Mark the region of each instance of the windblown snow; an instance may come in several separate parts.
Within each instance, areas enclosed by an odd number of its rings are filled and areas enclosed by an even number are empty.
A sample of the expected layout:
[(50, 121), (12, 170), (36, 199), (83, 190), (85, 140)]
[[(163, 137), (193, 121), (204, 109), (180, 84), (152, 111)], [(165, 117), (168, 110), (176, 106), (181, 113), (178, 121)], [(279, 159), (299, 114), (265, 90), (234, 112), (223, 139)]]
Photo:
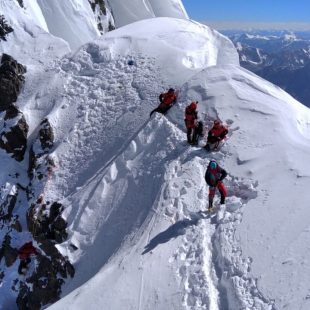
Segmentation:
[[(26, 85), (17, 103), (29, 122), (31, 137), (42, 119), (47, 117), (55, 130), (55, 145), (51, 154), (56, 166), (44, 189), (45, 200), (60, 201), (66, 207), (63, 216), (68, 222), (68, 240), (57, 247), (67, 257), (76, 267), (76, 275), (63, 286), (62, 299), (48, 309), (87, 309), (136, 310), (265, 309), (309, 309), (309, 253), (310, 229), (308, 221), (309, 210), (305, 195), (310, 184), (309, 151), (310, 129), (310, 112), (281, 89), (238, 66), (238, 54), (229, 40), (212, 29), (190, 20), (165, 17), (142, 20), (110, 32), (83, 46), (70, 55), (65, 35), (51, 30), (52, 11), (48, 7), (48, 1), (38, 0), (49, 31), (63, 39), (48, 34), (41, 18), (34, 25), (21, 10), (14, 15), (15, 2), (5, 4), (8, 22), (14, 23), (15, 15), (19, 18), (14, 30), (14, 41), (0, 42), (0, 50), (11, 54), (29, 67)], [(210, 154), (200, 147), (187, 146), (183, 117), (185, 107), (193, 100), (199, 100), (199, 117), (208, 128), (217, 117), (229, 126), (229, 138), (219, 151)], [(225, 180), (229, 193), (226, 205), (212, 216), (200, 213), (207, 208), (208, 190), (204, 180), (204, 173), (211, 157), (230, 173)], [(170, 87), (180, 90), (178, 102), (165, 116), (157, 115), (149, 120), (149, 112), (158, 105), (158, 94)], [(0, 265), (10, 276), (1, 287), (0, 305), (15, 307), (11, 287), (18, 265), (17, 261), (11, 268)], [(7, 154), (1, 151), (1, 160), (6, 165), (0, 180), (7, 192), (12, 191), (7, 174), (16, 170)], [(155, 16), (164, 15), (162, 1), (145, 2), (146, 11)], [(181, 2), (170, 0), (168, 14), (186, 13)], [(110, 1), (112, 10), (128, 10), (121, 2)], [(19, 172), (25, 175), (27, 167), (26, 159), (19, 165)], [(52, 8), (72, 15), (60, 7), (61, 0)], [(119, 24), (128, 24), (129, 20), (123, 19)], [(21, 38), (25, 39), (25, 46), (20, 44)], [(79, 39), (77, 34), (69, 43)], [(24, 240), (29, 237), (25, 231)]]

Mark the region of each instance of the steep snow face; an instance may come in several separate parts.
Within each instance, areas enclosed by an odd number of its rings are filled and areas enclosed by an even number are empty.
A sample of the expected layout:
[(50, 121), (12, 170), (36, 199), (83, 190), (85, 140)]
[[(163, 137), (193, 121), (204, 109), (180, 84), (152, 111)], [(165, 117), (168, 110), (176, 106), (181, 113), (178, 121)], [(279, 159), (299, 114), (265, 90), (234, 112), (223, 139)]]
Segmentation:
[(181, 0), (134, 0), (130, 1), (130, 5), (121, 0), (111, 0), (109, 2), (111, 6), (114, 18), (115, 18), (116, 27), (120, 27), (140, 20), (145, 19), (156, 17), (171, 17), (178, 18), (187, 19), (188, 17)]
[[(64, 294), (74, 291), (50, 309), (87, 307), (91, 299), (96, 310), (108, 303), (111, 309), (217, 309), (269, 309), (291, 304), (287, 292), (296, 297), (298, 306), (304, 305), (309, 280), (302, 276), (305, 268), (293, 264), (301, 257), (304, 262), (310, 251), (301, 248), (301, 241), (309, 242), (307, 233), (296, 243), (290, 241), (290, 261), (283, 248), (288, 237), (301, 234), (305, 229), (306, 222), (297, 218), (307, 219), (308, 211), (302, 194), (309, 186), (306, 156), (309, 152), (310, 116), (309, 110), (301, 105), (280, 89), (236, 65), (223, 65), (224, 60), (233, 63), (230, 55), (209, 50), (212, 61), (201, 63), (210, 67), (201, 71), (201, 67), (186, 67), (180, 59), (185, 51), (178, 47), (176, 39), (174, 54), (180, 58), (172, 64), (177, 76), (170, 74), (172, 67), (163, 56), (170, 48), (158, 49), (158, 39), (164, 44), (178, 37), (178, 30), (186, 28), (192, 37), (189, 46), (196, 46), (194, 29), (203, 34), (209, 29), (192, 22), (166, 19), (154, 19), (154, 24), (160, 29), (150, 34), (141, 28), (153, 20), (143, 21), (128, 26), (118, 30), (83, 48), (72, 58), (65, 59), (61, 66), (64, 86), (63, 100), (48, 116), (58, 129), (56, 147), (51, 155), (60, 169), (56, 169), (45, 190), (46, 199), (52, 200), (61, 193), (66, 210), (64, 215), (69, 224), (69, 239), (58, 248), (74, 262), (77, 269), (76, 278), (65, 285)], [(207, 154), (204, 149), (187, 148), (183, 120), (184, 107), (193, 99), (200, 101), (199, 114), (208, 127), (214, 118), (220, 118), (230, 126), (230, 136), (223, 148), (217, 153)], [(203, 177), (210, 158), (215, 158), (230, 173), (225, 182), (229, 192), (227, 203), (215, 216), (205, 218), (197, 211), (205, 210), (208, 196)], [(156, 117), (149, 121), (148, 113), (156, 102), (156, 96), (166, 84), (165, 79), (176, 86), (185, 81), (180, 90), (179, 103), (169, 111), (167, 118)], [(295, 272), (291, 286), (286, 280), (293, 271), (287, 267), (287, 261), (292, 262)], [(175, 28), (170, 37), (161, 23), (166, 20), (170, 29)], [(300, 276), (306, 284), (301, 289), (297, 282)], [(270, 265), (276, 266), (274, 270), (264, 274)], [(299, 225), (291, 225), (292, 214)], [(195, 62), (202, 54), (193, 52)], [(115, 291), (119, 292), (120, 298), (115, 298)], [(293, 183), (296, 188), (294, 192), (290, 191)], [(133, 65), (128, 65), (128, 60), (133, 60)], [(292, 201), (300, 204), (297, 209)], [(282, 194), (290, 192), (290, 198)], [(273, 219), (266, 223), (268, 216)]]
[[(38, 116), (47, 117), (56, 130), (55, 135), (55, 149), (51, 155), (57, 167), (44, 189), (45, 200), (50, 201), (62, 199), (67, 208), (64, 215), (68, 220), (70, 235), (69, 239), (60, 250), (80, 267), (74, 280), (66, 285), (63, 293), (68, 293), (82, 284), (97, 273), (100, 269), (120, 247), (123, 241), (135, 231), (144, 225), (161, 190), (167, 158), (173, 159), (179, 152), (178, 144), (183, 134), (165, 121), (157, 125), (148, 125), (148, 114), (158, 103), (158, 94), (169, 85), (179, 88), (181, 83), (204, 67), (226, 61), (237, 64), (237, 54), (230, 42), (222, 36), (206, 27), (186, 20), (162, 18), (138, 22), (105, 35), (98, 40), (82, 48), (73, 56), (64, 59), (59, 66), (59, 73), (49, 84), (48, 92), (42, 89), (36, 97), (36, 102), (29, 104), (27, 110)], [(43, 116), (40, 111), (43, 105), (49, 114)], [(191, 44), (181, 45), (182, 40), (191, 40)], [(188, 53), (194, 66), (188, 66)], [(102, 249), (105, 255), (97, 255), (98, 248)], [(144, 31), (139, 29), (152, 27), (153, 31)], [(53, 93), (54, 100), (49, 100), (49, 93)], [(105, 243), (106, 238), (110, 235), (111, 242)], [(218, 51), (223, 41), (223, 51)], [(133, 61), (133, 65), (128, 64), (129, 59)], [(149, 167), (142, 174), (143, 167)], [(152, 178), (152, 188), (148, 185)], [(171, 139), (166, 140), (167, 132)], [(179, 306), (181, 299), (176, 299)], [(158, 136), (162, 137), (159, 144)], [(118, 222), (122, 217), (122, 224)]]
[[(57, 248), (75, 264), (76, 276), (63, 287), (64, 298), (50, 309), (81, 309), (88, 308), (101, 309), (108, 304), (111, 310), (146, 309), (204, 310), (235, 309), (271, 310), (275, 308), (308, 309), (309, 268), (307, 262), (310, 248), (302, 246), (309, 243), (309, 210), (304, 198), (309, 186), (309, 166), (310, 112), (277, 87), (238, 67), (238, 56), (230, 41), (209, 28), (194, 22), (179, 19), (161, 18), (140, 21), (108, 34), (60, 61), (56, 59), (70, 49), (66, 43), (32, 24), (26, 13), (12, 2), (0, 2), (12, 26), (16, 20), (15, 32), (8, 35), (8, 42), (0, 42), (1, 50), (10, 53), (29, 67), (26, 86), (17, 103), (25, 114), (30, 127), (30, 142), (41, 119), (47, 116), (54, 130), (55, 144), (49, 156), (56, 163), (45, 184), (36, 179), (32, 183), (34, 197), (42, 194), (45, 201), (60, 201), (65, 207), (64, 216), (68, 223), (68, 240)], [(229, 138), (219, 151), (208, 155), (204, 149), (187, 146), (183, 119), (185, 106), (193, 99), (199, 101), (199, 115), (209, 128), (215, 118), (220, 118), (229, 125)], [(215, 215), (207, 216), (198, 212), (207, 208), (208, 192), (203, 177), (210, 158), (214, 158), (230, 173), (224, 181), (230, 193), (226, 203)], [(179, 90), (179, 101), (165, 117), (158, 115), (149, 120), (149, 113), (158, 103), (158, 94), (171, 85)], [(1, 150), (3, 197), (16, 189), (6, 183), (18, 171), (22, 179), (27, 185), (26, 162), (17, 167)], [(4, 268), (6, 276), (2, 286), (1, 305), (8, 308), (15, 303), (12, 285), (16, 278), (17, 260), (13, 266)], [(26, 193), (18, 214), (25, 228)], [(31, 237), (26, 230), (13, 243), (15, 248)]]
[(29, 14), (32, 20), (36, 23), (43, 29), (48, 32), (48, 27), (45, 20), (41, 10), (37, 2), (37, 0), (23, 0), (23, 5), (26, 12), (27, 13)]
[[(11, 55), (24, 65), (28, 65), (31, 70), (33, 64), (40, 67), (50, 61), (62, 56), (70, 51), (69, 45), (62, 40), (51, 35), (44, 30), (46, 27), (43, 16), (35, 0), (33, 1), (25, 1), (25, 9), (21, 8), (16, 1), (0, 1), (0, 11), (5, 17), (9, 24), (13, 27), (14, 31), (8, 36), (7, 41), (0, 41), (0, 53), (6, 53)], [(38, 68), (33, 68), (34, 70), (38, 70)]]
[(85, 43), (91, 41), (100, 35), (95, 17), (88, 0), (55, 0), (51, 1), (47, 0), (38, 0), (38, 4), (39, 4), (45, 19), (50, 33), (58, 37), (62, 38), (69, 43), (73, 51)]
[[(169, 113), (167, 118), (157, 117), (142, 125), (121, 151), (91, 179), (72, 196), (68, 202), (67, 216), (72, 218), (71, 237), (60, 249), (79, 264), (84, 278), (87, 273), (94, 274), (94, 266), (111, 251), (113, 255), (95, 277), (50, 308), (63, 309), (86, 308), (90, 301), (94, 301), (94, 309), (101, 309), (102, 305), (109, 304), (110, 309), (230, 309), (262, 309), (287, 308), (292, 310), (303, 307), (307, 309), (308, 269), (306, 264), (299, 265), (299, 259), (304, 262), (310, 253), (302, 244), (309, 242), (307, 217), (310, 215), (302, 193), (309, 187), (309, 168), (305, 164), (309, 150), (310, 130), (310, 112), (282, 90), (241, 68), (234, 66), (215, 66), (199, 73), (182, 87), (179, 102)], [(187, 147), (182, 118), (185, 106), (192, 98), (199, 99), (199, 112), (205, 124), (210, 125), (213, 119), (220, 118), (230, 126), (230, 137), (219, 152), (208, 154), (202, 149)], [(225, 181), (229, 194), (226, 205), (214, 216), (205, 218), (197, 211), (206, 209), (207, 189), (203, 180), (204, 173), (210, 158), (214, 158), (230, 173)], [(123, 241), (121, 248), (115, 252), (115, 238), (128, 229), (129, 222), (135, 228)], [(66, 291), (81, 281), (79, 274)], [(262, 134), (261, 128), (268, 128), (270, 133)], [(71, 249), (70, 244), (76, 245), (78, 250)], [(83, 252), (86, 248), (86, 258), (83, 262)], [(143, 224), (136, 219), (144, 219)], [(115, 291), (120, 297), (115, 299)], [(289, 191), (290, 196), (282, 194)], [(295, 190), (291, 191), (292, 183)]]
[(192, 75), (204, 68), (215, 65), (224, 64), (239, 64), (238, 54), (230, 40), (208, 27), (192, 21), (168, 18), (155, 18), (153, 19), (145, 20), (131, 24), (106, 34), (102, 40), (96, 41), (102, 53), (106, 54), (112, 58), (121, 55), (125, 56), (130, 55), (146, 54), (154, 57), (161, 68), (161, 72), (168, 83), (172, 83), (181, 84)]

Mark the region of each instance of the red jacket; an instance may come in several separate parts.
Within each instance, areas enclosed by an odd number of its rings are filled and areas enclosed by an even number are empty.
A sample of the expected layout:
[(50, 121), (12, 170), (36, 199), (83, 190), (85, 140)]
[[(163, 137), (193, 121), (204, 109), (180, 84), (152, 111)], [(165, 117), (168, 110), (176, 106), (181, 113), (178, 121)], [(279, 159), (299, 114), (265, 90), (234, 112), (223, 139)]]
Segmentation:
[(175, 103), (177, 99), (177, 97), (175, 93), (176, 92), (168, 92), (166, 93), (162, 93), (159, 97), (160, 102), (166, 106), (169, 106)]
[(32, 254), (36, 254), (38, 253), (36, 248), (32, 245), (32, 242), (27, 242), (19, 249), (18, 253), (21, 260), (23, 259), (27, 259)]
[(208, 136), (208, 142), (213, 143), (214, 143), (223, 139), (224, 139), (228, 132), (228, 129), (223, 125), (214, 125), (212, 129), (209, 131)]
[(192, 105), (190, 105), (186, 107), (185, 112), (185, 122), (186, 126), (188, 129), (197, 127), (196, 126), (196, 121), (198, 117), (197, 114), (196, 108), (193, 108)]

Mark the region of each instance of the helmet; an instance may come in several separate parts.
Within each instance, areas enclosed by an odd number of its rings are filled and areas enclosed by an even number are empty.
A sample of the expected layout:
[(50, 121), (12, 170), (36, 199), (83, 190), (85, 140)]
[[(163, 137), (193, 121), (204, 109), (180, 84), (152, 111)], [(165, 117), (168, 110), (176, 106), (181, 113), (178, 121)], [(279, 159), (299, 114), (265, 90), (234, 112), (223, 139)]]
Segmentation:
[(212, 169), (216, 169), (218, 165), (216, 162), (217, 161), (211, 160), (209, 164), (209, 167)]
[(172, 88), (171, 88), (167, 91), (170, 93), (176, 91)]
[(194, 102), (194, 101), (190, 104), (190, 108), (194, 110), (198, 107), (197, 106), (198, 101)]
[(219, 126), (221, 124), (220, 120), (216, 119), (218, 120), (214, 120), (214, 124), (215, 126)]

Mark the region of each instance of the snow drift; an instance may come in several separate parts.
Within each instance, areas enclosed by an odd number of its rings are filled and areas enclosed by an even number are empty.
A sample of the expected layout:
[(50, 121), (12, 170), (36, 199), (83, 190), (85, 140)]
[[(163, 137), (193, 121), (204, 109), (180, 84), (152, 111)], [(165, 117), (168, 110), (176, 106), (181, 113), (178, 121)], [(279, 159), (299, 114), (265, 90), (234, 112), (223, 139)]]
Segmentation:
[[(63, 298), (49, 309), (100, 309), (108, 305), (109, 309), (213, 309), (305, 309), (309, 307), (308, 248), (303, 245), (309, 242), (308, 211), (305, 199), (310, 173), (307, 163), (310, 134), (310, 112), (282, 90), (239, 67), (237, 52), (229, 40), (207, 27), (187, 19), (155, 18), (136, 22), (104, 35), (79, 49), (76, 53), (64, 56), (69, 50), (68, 44), (42, 29), (50, 26), (51, 18), (45, 25), (42, 18), (45, 13), (32, 4), (37, 16), (35, 23), (13, 2), (1, 2), (9, 23), (14, 25), (14, 33), (8, 34), (8, 41), (0, 43), (0, 51), (7, 51), (28, 67), (25, 87), (17, 102), (29, 125), (28, 143), (34, 146), (42, 119), (47, 119), (54, 132), (53, 145), (47, 156), (54, 164), (47, 179), (33, 178), (31, 184), (33, 201), (42, 196), (42, 200), (60, 202), (64, 208), (62, 216), (68, 223), (68, 239), (57, 247), (64, 257), (68, 257), (75, 267), (77, 274), (62, 287)], [(230, 135), (221, 151), (209, 154), (202, 149), (187, 146), (183, 120), (184, 107), (192, 100), (199, 100), (199, 115), (208, 128), (218, 117), (229, 125)], [(206, 209), (208, 191), (203, 178), (208, 162), (213, 157), (230, 173), (225, 181), (229, 191), (227, 202), (214, 216), (205, 215), (198, 211)], [(2, 175), (2, 200), (18, 191), (14, 174), (18, 173), (21, 187), (28, 185), (27, 159), (17, 166), (1, 149)], [(158, 94), (168, 87), (179, 89), (179, 100), (166, 117), (158, 115), (149, 120), (149, 113), (158, 103)], [(14, 308), (16, 293), (11, 287), (16, 278), (17, 262), (8, 268), (2, 261), (0, 267), (5, 273), (0, 300), (2, 306)], [(25, 212), (29, 202), (25, 192), (15, 213), (21, 218), (22, 233), (15, 232), (11, 245), (16, 248), (31, 237), (26, 229)], [(162, 2), (142, 2), (147, 12), (161, 14)], [(183, 10), (179, 0), (166, 4), (179, 12)], [(74, 20), (75, 13), (68, 9), (69, 18), (62, 21)], [(20, 278), (13, 287), (22, 282)], [(137, 8), (134, 1), (131, 8)]]

